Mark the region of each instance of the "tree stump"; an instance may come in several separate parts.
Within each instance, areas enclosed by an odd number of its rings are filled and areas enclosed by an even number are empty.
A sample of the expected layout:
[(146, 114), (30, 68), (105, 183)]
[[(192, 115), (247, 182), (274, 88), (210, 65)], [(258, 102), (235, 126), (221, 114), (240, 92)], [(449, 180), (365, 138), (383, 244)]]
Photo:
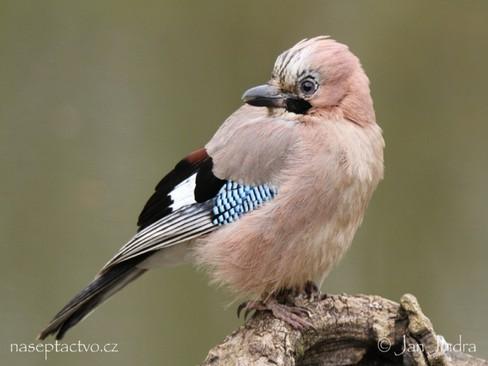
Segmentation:
[[(315, 327), (301, 331), (292, 328), (282, 321), (275, 318), (268, 312), (258, 312), (241, 327), (225, 338), (223, 342), (211, 349), (202, 365), (207, 366), (243, 366), (247, 365), (266, 366), (271, 365), (275, 366), (370, 365), (483, 365), (488, 366), (488, 362), (465, 353), (458, 352), (441, 337), (436, 334), (430, 321), (423, 313), (415, 297), (409, 294), (403, 295), (400, 304), (378, 296), (366, 295), (325, 295), (313, 301), (302, 297), (297, 298), (297, 305), (305, 307), (310, 311), (310, 321)], [(475, 352), (471, 349), (467, 352)]]

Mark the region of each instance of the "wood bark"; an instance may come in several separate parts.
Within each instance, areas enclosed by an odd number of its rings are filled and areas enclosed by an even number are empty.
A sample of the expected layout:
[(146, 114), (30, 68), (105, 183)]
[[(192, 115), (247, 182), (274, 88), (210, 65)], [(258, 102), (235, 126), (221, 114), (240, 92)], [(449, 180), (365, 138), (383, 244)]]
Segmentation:
[(423, 313), (415, 297), (409, 294), (403, 295), (399, 303), (378, 296), (364, 295), (326, 295), (314, 300), (298, 297), (297, 304), (308, 309), (313, 327), (302, 331), (293, 329), (282, 321), (275, 318), (268, 312), (258, 312), (241, 327), (225, 338), (223, 342), (210, 350), (202, 366), (236, 365), (279, 366), (364, 365), (488, 365), (487, 361), (474, 357), (473, 345), (462, 345), (465, 353), (459, 352), (460, 345), (450, 345), (440, 336), (436, 334), (430, 321)]

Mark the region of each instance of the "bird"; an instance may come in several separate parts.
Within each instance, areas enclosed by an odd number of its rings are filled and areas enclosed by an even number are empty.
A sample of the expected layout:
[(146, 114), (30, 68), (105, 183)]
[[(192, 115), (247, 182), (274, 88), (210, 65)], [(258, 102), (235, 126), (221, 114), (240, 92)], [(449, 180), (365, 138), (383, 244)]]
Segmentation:
[(247, 311), (268, 311), (291, 327), (298, 328), (309, 326), (310, 322), (292, 299), (297, 294), (316, 291), (350, 246), (374, 191), (383, 177), (384, 165), (383, 153), (385, 144), (381, 128), (377, 125), (368, 78), (358, 58), (346, 45), (325, 35), (302, 40), (277, 57), (269, 81), (262, 85), (250, 88), (242, 96), (243, 104), (226, 119), (206, 145), (183, 158), (157, 185), (138, 218), (136, 234), (105, 264), (92, 281), (59, 311), (37, 337), (42, 340), (51, 335), (58, 339), (111, 296), (152, 268), (190, 261), (207, 269), (212, 282), (226, 287), (239, 296), (249, 298), (238, 307)]

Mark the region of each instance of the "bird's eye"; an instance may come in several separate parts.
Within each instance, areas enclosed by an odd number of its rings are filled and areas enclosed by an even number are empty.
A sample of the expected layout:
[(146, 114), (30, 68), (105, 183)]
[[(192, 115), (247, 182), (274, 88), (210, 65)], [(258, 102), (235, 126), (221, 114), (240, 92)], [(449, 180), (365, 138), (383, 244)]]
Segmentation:
[(318, 86), (317, 82), (313, 79), (309, 78), (305, 78), (307, 79), (302, 80), (299, 85), (300, 92), (305, 96), (311, 96), (317, 90)]

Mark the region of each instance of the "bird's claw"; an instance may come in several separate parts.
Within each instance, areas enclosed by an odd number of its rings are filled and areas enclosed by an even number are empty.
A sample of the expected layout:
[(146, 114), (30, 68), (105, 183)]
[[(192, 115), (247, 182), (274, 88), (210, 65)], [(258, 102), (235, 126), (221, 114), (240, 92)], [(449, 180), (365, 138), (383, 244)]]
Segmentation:
[(240, 315), (243, 309), (247, 307), (248, 302), (247, 301), (242, 303), (237, 307), (237, 318), (240, 318)]
[(247, 301), (240, 304), (237, 309), (237, 317), (240, 318), (241, 313), (244, 309), (244, 320), (246, 321), (249, 316), (252, 312), (258, 311), (262, 311), (267, 310), (267, 309), (263, 302), (259, 301)]

